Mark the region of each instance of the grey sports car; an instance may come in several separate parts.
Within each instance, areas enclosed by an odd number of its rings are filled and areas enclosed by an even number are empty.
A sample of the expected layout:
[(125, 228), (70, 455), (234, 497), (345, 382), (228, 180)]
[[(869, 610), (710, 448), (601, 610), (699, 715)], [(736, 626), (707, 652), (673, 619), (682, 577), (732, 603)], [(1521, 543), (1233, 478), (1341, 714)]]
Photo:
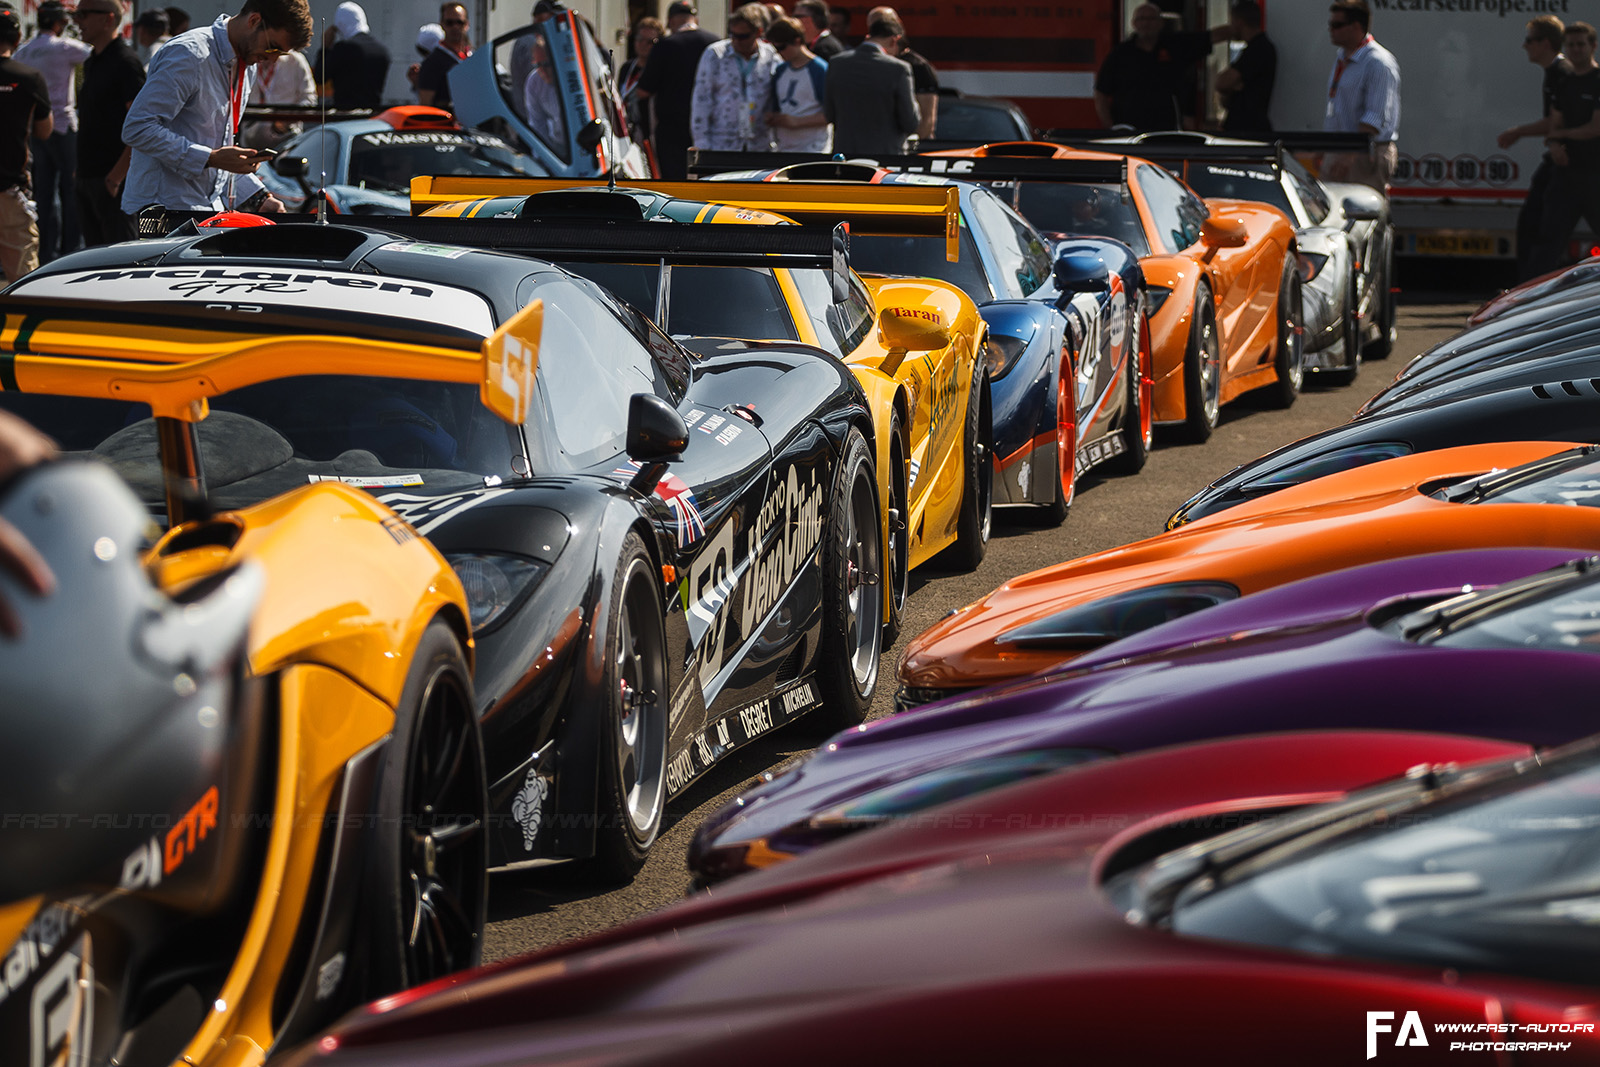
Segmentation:
[(1138, 145), (1137, 154), (1172, 168), (1202, 197), (1229, 197), (1267, 202), (1283, 211), (1296, 227), (1300, 271), (1302, 279), (1305, 368), (1344, 383), (1354, 380), (1363, 358), (1387, 357), (1395, 334), (1395, 307), (1392, 291), (1394, 238), (1387, 197), (1364, 185), (1318, 181), (1290, 152), (1318, 148), (1310, 139), (1288, 135), (1274, 143), (1245, 141), (1192, 132), (1164, 132), (1095, 141), (1091, 146), (1105, 151), (1112, 144)]

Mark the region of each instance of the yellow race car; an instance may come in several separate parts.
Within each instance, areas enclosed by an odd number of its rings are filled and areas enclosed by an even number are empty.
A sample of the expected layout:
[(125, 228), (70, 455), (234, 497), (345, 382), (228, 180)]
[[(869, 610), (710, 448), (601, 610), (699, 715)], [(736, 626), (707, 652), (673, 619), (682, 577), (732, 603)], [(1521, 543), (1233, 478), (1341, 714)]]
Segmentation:
[[(61, 585), (37, 602), (0, 587), (0, 595), (32, 611), (26, 637), (0, 644), (9, 757), (0, 790), (0, 867), (0, 1063), (19, 1065), (187, 1064), (196, 1067), (252, 1067), (278, 1043), (307, 1037), (349, 1006), (477, 963), (486, 903), (485, 758), (473, 700), (470, 606), (453, 568), (427, 540), (350, 478), (313, 478), (253, 506), (213, 512), (206, 489), (243, 475), (205, 460), (213, 445), (252, 433), (249, 419), (210, 409), (208, 399), (291, 375), (393, 376), (473, 387), (499, 418), (514, 423), (528, 407), (543, 311), (537, 302), (472, 348), (422, 325), (406, 339), (370, 340), (348, 331), (286, 333), (283, 317), (175, 297), (166, 305), (0, 296), (0, 408), (104, 442), (97, 463), (67, 460), (44, 469), (65, 483), (14, 485), (3, 504), (52, 561)], [(157, 485), (169, 528), (156, 538), (148, 512), (106, 466)]]
[(942, 186), (853, 187), (819, 184), (633, 182), (613, 189), (582, 180), (419, 177), (412, 181), (412, 212), (432, 217), (538, 219), (546, 236), (531, 251), (593, 279), (652, 317), (667, 332), (692, 347), (717, 339), (800, 342), (821, 348), (850, 366), (867, 394), (874, 418), (885, 559), (890, 561), (883, 622), (891, 637), (898, 631), (910, 570), (948, 549), (947, 563), (973, 570), (984, 556), (992, 519), (992, 439), (986, 326), (970, 297), (953, 285), (929, 278), (861, 277), (837, 261), (834, 271), (783, 266), (781, 256), (770, 256), (771, 266), (718, 266), (700, 254), (687, 264), (654, 253), (632, 257), (603, 238), (609, 223), (641, 221), (746, 225), (843, 224), (854, 234), (943, 236), (952, 261), (958, 251), (959, 209), (956, 189)]

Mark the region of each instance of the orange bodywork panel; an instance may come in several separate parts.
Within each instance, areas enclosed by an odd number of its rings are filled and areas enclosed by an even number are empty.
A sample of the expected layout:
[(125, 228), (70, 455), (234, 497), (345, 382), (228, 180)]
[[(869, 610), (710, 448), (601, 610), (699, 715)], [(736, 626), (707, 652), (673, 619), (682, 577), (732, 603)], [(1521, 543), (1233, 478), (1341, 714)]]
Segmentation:
[(1499, 547), (1542, 546), (1600, 550), (1600, 508), (1501, 502), (1482, 505), (1449, 502), (1429, 496), (1424, 488), (1530, 462), (1576, 446), (1557, 442), (1512, 442), (1459, 447), (1398, 458), (1319, 478), (1156, 536), (1019, 576), (914, 638), (903, 653), (899, 673), (902, 686), (957, 690), (990, 684), (1062, 665), (1076, 655), (1074, 651), (1026, 649), (1008, 643), (1004, 635), (1019, 626), (1117, 594), (1169, 582), (1203, 580), (1229, 582), (1245, 594), (1339, 569), (1421, 553)]

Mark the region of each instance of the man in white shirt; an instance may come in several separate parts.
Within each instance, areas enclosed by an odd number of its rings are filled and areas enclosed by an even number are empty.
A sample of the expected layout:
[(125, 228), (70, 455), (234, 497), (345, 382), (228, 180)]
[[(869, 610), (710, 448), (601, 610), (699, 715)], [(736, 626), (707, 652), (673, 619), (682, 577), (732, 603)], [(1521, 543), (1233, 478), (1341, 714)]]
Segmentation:
[(1386, 193), (1398, 159), (1396, 142), (1400, 113), (1400, 73), (1395, 56), (1376, 42), (1369, 31), (1371, 13), (1366, 0), (1339, 0), (1330, 6), (1329, 30), (1331, 42), (1339, 49), (1329, 80), (1329, 95), (1323, 129), (1335, 132), (1366, 132), (1373, 138), (1371, 153), (1347, 152), (1327, 153), (1322, 161), (1321, 178), (1365, 184)]
[(33, 192), (36, 198), (40, 239), (39, 259), (44, 264), (79, 247), (81, 240), (77, 211), (76, 181), (77, 157), (76, 71), (93, 52), (84, 42), (61, 36), (69, 15), (60, 3), (46, 2), (38, 10), (38, 34), (19, 48), (13, 58), (42, 72), (52, 104), (53, 132), (47, 139), (31, 139)]

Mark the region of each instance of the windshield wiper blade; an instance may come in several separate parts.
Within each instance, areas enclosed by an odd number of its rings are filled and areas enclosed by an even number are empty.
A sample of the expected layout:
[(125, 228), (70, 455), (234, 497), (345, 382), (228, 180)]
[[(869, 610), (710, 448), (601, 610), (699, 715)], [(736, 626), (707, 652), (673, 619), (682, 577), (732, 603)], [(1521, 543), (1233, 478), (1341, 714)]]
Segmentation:
[(1546, 594), (1551, 586), (1563, 585), (1589, 573), (1596, 565), (1597, 557), (1584, 557), (1522, 579), (1506, 583), (1494, 589), (1452, 597), (1433, 607), (1401, 618), (1398, 625), (1401, 637), (1409, 642), (1436, 639), (1456, 630), (1485, 614), (1502, 610)]

